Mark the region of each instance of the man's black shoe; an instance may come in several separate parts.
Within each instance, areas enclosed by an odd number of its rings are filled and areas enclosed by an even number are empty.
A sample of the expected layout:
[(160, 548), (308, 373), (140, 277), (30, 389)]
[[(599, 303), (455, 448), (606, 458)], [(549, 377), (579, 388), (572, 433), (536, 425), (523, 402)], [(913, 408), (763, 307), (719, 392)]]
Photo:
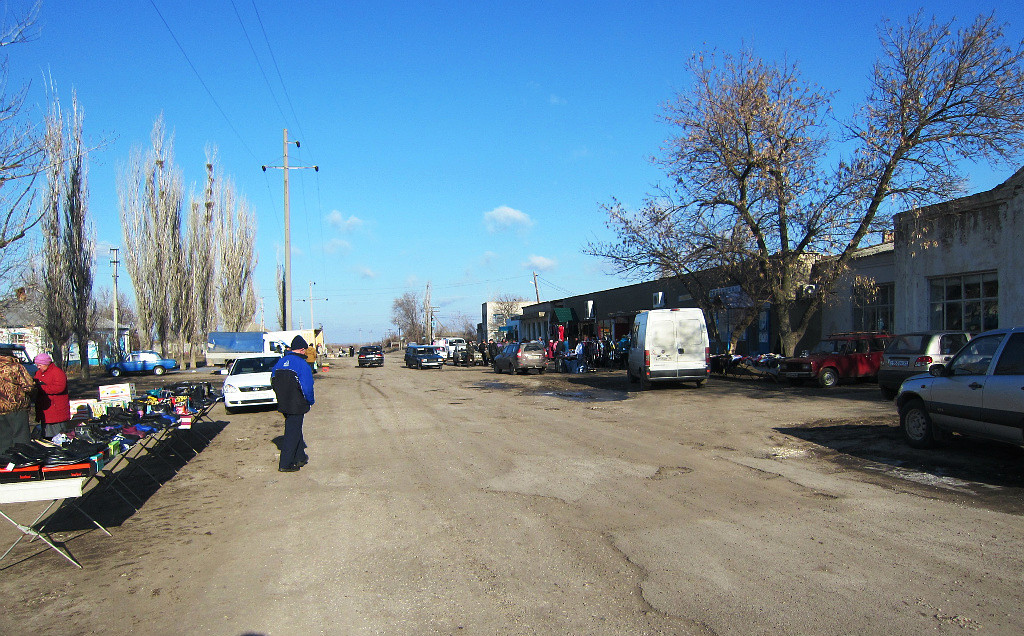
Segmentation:
[(300, 469), (300, 467), (296, 465), (290, 465), (290, 466), (279, 468), (279, 472), (298, 472)]
[(303, 467), (308, 464), (308, 460), (301, 460), (297, 462), (293, 465), (299, 468)]

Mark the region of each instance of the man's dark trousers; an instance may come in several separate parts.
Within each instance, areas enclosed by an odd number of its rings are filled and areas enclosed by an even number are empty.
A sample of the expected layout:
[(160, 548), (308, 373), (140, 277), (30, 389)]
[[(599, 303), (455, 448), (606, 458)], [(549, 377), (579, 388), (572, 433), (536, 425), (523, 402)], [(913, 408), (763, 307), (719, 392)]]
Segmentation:
[(284, 434), (281, 449), (279, 468), (288, 468), (295, 465), (306, 463), (308, 459), (305, 450), (306, 446), (303, 437), (302, 429), (304, 414), (286, 414)]

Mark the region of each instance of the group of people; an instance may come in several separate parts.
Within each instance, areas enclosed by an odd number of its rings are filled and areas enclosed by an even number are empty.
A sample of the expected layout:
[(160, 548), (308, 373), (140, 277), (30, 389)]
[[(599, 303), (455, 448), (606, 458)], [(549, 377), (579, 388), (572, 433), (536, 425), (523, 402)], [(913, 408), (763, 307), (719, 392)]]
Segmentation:
[[(21, 361), (10, 355), (0, 355), (0, 452), (18, 443), (27, 443), (33, 438), (50, 438), (67, 431), (71, 417), (66, 373), (54, 363), (50, 355), (41, 352), (34, 360), (37, 370), (34, 376), (30, 374)], [(30, 410), (34, 406), (36, 424), (30, 423)]]
[(546, 357), (555, 362), (559, 371), (574, 373), (595, 372), (599, 367), (608, 368), (616, 367), (624, 369), (628, 348), (628, 337), (623, 336), (618, 342), (609, 337), (599, 338), (584, 335), (579, 340), (549, 340), (545, 350)]

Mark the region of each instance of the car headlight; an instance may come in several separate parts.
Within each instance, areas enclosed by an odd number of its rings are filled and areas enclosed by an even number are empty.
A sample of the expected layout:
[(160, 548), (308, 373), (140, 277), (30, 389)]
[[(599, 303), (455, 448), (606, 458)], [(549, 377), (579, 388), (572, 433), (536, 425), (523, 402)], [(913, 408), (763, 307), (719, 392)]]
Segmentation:
[(236, 393), (240, 392), (238, 388), (234, 385), (226, 382), (223, 386), (223, 393)]

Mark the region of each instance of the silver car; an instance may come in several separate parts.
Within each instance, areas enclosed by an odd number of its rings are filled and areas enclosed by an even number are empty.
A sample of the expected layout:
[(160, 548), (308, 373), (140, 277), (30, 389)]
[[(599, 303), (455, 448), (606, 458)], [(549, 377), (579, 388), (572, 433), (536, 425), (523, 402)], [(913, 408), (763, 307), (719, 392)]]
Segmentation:
[(903, 383), (896, 399), (903, 435), (910, 445), (919, 448), (930, 447), (950, 433), (957, 433), (1024, 446), (1024, 327), (987, 331), (975, 337), (946, 364), (931, 365), (928, 375), (913, 376)]
[(897, 393), (902, 382), (911, 376), (927, 372), (930, 366), (937, 363), (947, 364), (952, 358), (970, 339), (970, 334), (956, 331), (927, 331), (899, 335), (892, 339), (885, 349), (879, 369), (877, 379), (883, 397), (887, 400), (892, 400)]

